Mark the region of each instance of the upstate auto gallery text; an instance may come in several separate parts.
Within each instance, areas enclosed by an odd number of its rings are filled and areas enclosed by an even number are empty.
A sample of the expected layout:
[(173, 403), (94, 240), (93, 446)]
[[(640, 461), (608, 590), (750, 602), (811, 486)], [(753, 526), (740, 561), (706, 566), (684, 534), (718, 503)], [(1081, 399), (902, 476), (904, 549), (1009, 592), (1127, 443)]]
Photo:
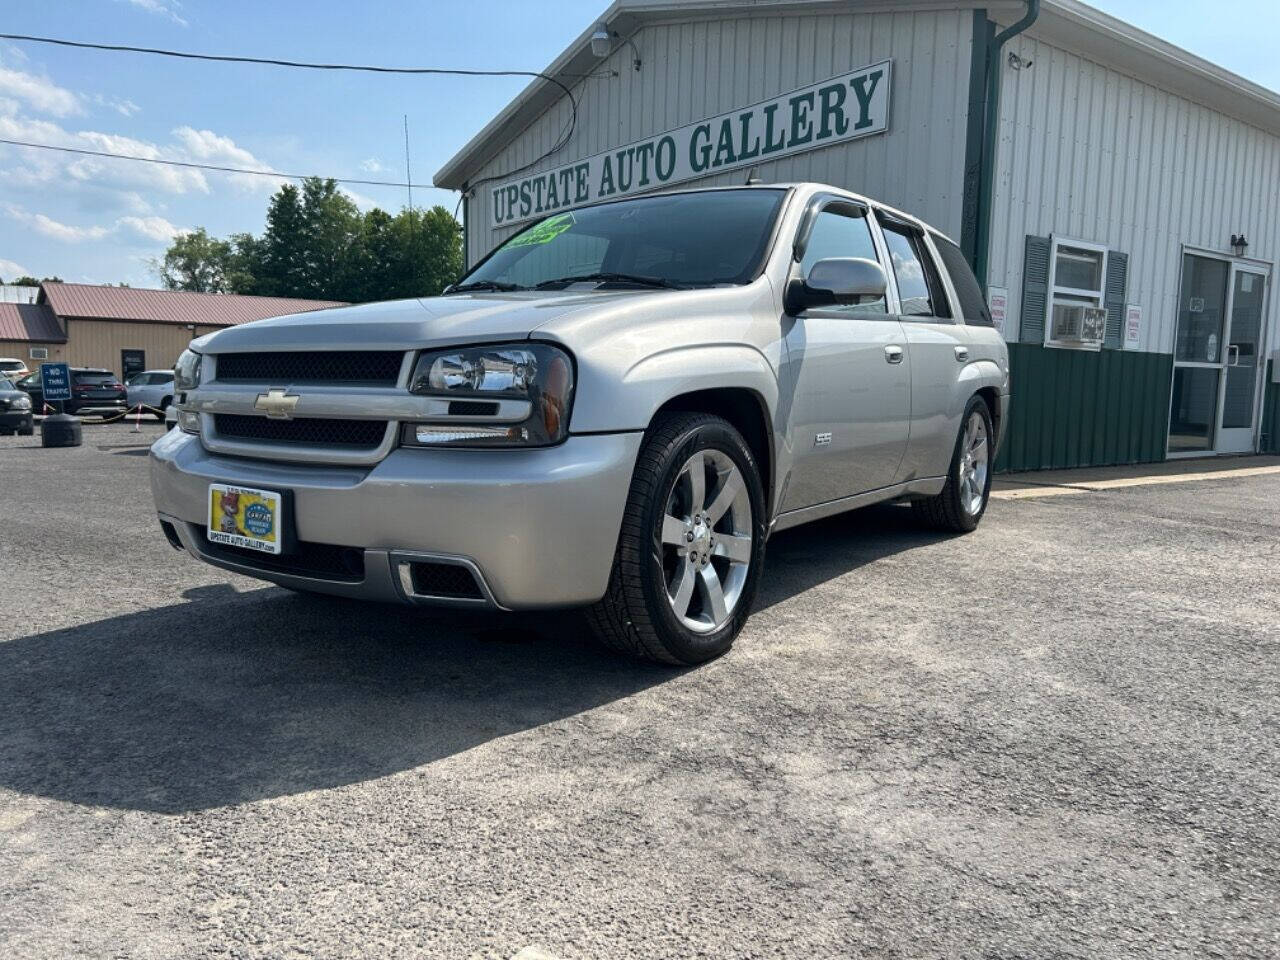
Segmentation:
[(503, 183), (491, 189), (491, 224), (496, 228), (600, 200), (688, 180), (704, 174), (813, 149), (837, 142), (884, 132), (888, 125), (892, 62), (884, 61), (737, 111), (730, 112), (552, 170)]

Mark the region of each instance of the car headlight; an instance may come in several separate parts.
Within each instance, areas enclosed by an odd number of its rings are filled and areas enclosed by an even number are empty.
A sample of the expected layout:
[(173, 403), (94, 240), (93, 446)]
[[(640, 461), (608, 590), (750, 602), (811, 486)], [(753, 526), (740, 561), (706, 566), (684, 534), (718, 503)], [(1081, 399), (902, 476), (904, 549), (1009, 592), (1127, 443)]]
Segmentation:
[(199, 435), (201, 431), (200, 428), (200, 415), (197, 411), (184, 410), (178, 409), (176, 419), (177, 424), (181, 431), (191, 434)]
[(188, 349), (183, 351), (174, 367), (175, 379), (175, 390), (180, 391), (195, 390), (199, 385), (202, 362), (202, 355)]
[(414, 394), (441, 398), (439, 416), (403, 426), (403, 442), (409, 445), (491, 447), (552, 445), (566, 436), (574, 386), (573, 362), (567, 352), (547, 344), (524, 343), (460, 348), (426, 352), (419, 355), (409, 387)]
[(11, 402), (11, 409), (18, 411), (23, 411), (30, 410), (32, 405), (30, 397), (26, 395), (22, 395)]

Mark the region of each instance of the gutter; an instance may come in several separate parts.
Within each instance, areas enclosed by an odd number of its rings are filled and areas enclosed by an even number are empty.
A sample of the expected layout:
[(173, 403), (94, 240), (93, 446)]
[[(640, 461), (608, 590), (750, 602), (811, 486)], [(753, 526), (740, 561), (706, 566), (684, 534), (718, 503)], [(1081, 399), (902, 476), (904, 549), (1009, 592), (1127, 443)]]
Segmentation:
[(999, 102), (1001, 73), (1000, 66), (1002, 49), (1007, 41), (1022, 33), (1035, 23), (1040, 14), (1040, 0), (1026, 0), (1027, 10), (1023, 18), (994, 37), (987, 48), (985, 69), (986, 89), (981, 164), (981, 175), (977, 207), (977, 216), (974, 258), (975, 273), (980, 284), (986, 291), (990, 254), (990, 239), (999, 119)]

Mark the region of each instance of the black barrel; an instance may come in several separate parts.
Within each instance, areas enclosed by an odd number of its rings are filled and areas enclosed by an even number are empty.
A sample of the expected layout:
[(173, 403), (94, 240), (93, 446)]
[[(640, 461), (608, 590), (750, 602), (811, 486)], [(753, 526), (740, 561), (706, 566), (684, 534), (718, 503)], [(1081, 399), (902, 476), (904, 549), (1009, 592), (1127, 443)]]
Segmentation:
[(56, 414), (46, 418), (41, 425), (42, 447), (67, 447), (80, 446), (82, 442), (82, 429), (80, 420), (76, 417), (64, 414)]

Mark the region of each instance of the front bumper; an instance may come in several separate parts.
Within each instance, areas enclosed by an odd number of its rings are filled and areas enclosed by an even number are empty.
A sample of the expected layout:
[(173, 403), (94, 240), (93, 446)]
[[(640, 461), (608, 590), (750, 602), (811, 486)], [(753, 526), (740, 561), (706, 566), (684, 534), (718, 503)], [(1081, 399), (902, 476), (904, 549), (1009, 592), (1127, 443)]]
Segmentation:
[[(406, 558), (437, 558), (467, 567), (477, 575), (486, 603), (509, 610), (582, 605), (596, 601), (605, 593), (641, 433), (575, 436), (555, 447), (521, 450), (441, 450), (397, 448), (373, 467), (353, 467), (252, 460), (208, 452), (197, 437), (173, 429), (151, 447), (151, 480), (157, 511), (189, 553), (206, 562), (285, 585), (350, 597), (401, 602), (413, 600), (398, 564)], [(299, 541), (358, 549), (364, 560), (361, 579), (303, 575), (234, 562), (210, 550), (205, 536), (210, 482), (292, 491), (294, 532)]]
[(29, 410), (9, 411), (0, 412), (0, 429), (8, 430), (19, 429), (25, 430), (33, 428), (33, 413)]

